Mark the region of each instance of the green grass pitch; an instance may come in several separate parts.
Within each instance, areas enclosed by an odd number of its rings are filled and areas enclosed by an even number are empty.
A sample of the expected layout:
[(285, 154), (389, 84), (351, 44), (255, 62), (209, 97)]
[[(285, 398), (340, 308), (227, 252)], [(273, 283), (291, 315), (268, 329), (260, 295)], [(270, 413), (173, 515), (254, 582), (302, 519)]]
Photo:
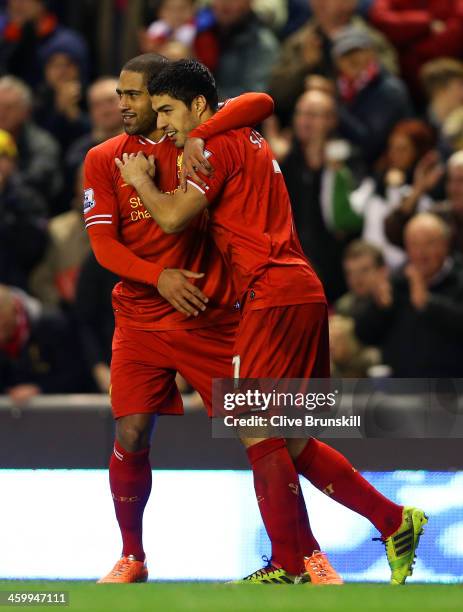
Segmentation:
[[(463, 611), (463, 585), (407, 585), (403, 587), (375, 584), (348, 584), (343, 586), (321, 587), (309, 585), (280, 586), (248, 585), (231, 585), (212, 583), (155, 583), (124, 585), (97, 585), (91, 582), (1, 581), (0, 591), (38, 591), (42, 592), (57, 591), (69, 591), (70, 606), (27, 606), (31, 610), (43, 610), (62, 609), (71, 612), (130, 612), (155, 610), (161, 612), (310, 612), (377, 612), (381, 611), (400, 612), (450, 612)], [(17, 609), (27, 609), (23, 606), (12, 606)], [(0, 606), (4, 611), (9, 608)]]

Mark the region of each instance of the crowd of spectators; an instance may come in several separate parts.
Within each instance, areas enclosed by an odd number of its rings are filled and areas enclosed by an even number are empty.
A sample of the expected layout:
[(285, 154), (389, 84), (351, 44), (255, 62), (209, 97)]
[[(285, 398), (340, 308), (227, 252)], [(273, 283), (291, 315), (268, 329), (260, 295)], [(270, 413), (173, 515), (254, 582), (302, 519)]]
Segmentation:
[(83, 159), (90, 148), (122, 131), (116, 84), (120, 65), (138, 53), (155, 51), (171, 59), (195, 56), (213, 70), (222, 100), (246, 91), (268, 91), (275, 100), (275, 114), (260, 126), (279, 162), (289, 190), (302, 247), (324, 283), (332, 315), (330, 325), (333, 372), (340, 376), (367, 376), (379, 365), (393, 377), (463, 377), (463, 4), (458, 0), (125, 0), (0, 0), (0, 391), (20, 402), (39, 393), (108, 392), (113, 318), (109, 296), (117, 278), (97, 265), (84, 230), (81, 213)]

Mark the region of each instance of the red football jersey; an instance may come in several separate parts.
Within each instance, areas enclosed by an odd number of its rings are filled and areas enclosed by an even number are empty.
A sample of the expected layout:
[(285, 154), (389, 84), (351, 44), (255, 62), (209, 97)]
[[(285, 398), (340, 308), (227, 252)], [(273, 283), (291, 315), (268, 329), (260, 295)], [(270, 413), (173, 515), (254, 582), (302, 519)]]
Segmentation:
[[(181, 164), (178, 150), (165, 138), (157, 143), (142, 137), (123, 134), (92, 148), (87, 155), (84, 168), (84, 211), (85, 223), (95, 252), (101, 264), (117, 262), (110, 267), (123, 277), (113, 290), (113, 305), (117, 325), (149, 330), (161, 330), (204, 327), (233, 320), (237, 317), (235, 306), (236, 298), (221, 256), (207, 233), (208, 214), (199, 215), (184, 232), (174, 235), (166, 235), (153, 220), (138, 196), (136, 190), (125, 183), (114, 161), (115, 157), (122, 158), (123, 153), (136, 153), (141, 150), (146, 156), (153, 155), (157, 158), (157, 184), (162, 191), (171, 192), (178, 188), (178, 170)], [(174, 309), (158, 292), (155, 285), (159, 275), (164, 268), (180, 268), (205, 273), (205, 277), (195, 282), (210, 299), (206, 310), (197, 317), (187, 317)]]
[(194, 186), (204, 193), (210, 204), (212, 234), (217, 245), (225, 257), (237, 293), (244, 306), (254, 309), (326, 301), (322, 284), (303, 253), (294, 226), (290, 201), (281, 171), (267, 142), (258, 132), (248, 127), (212, 137), (206, 144), (206, 154), (214, 168), (213, 176), (203, 178), (207, 186), (205, 190), (190, 180)]

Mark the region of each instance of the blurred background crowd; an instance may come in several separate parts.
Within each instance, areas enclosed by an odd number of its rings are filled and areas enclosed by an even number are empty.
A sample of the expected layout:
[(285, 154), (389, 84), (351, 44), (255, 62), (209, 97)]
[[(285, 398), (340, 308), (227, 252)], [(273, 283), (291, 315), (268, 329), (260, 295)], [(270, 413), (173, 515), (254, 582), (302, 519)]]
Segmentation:
[(463, 377), (463, 2), (457, 0), (237, 0), (0, 0), (0, 392), (19, 402), (40, 393), (108, 392), (113, 318), (109, 294), (117, 279), (95, 262), (82, 223), (82, 162), (89, 148), (121, 132), (119, 102), (115, 90), (120, 66), (137, 53), (155, 51), (173, 59), (196, 56), (214, 72), (222, 100), (246, 91), (267, 91), (275, 100), (275, 115), (260, 126), (281, 166), (289, 190), (301, 244), (324, 283), (331, 310), (330, 326), (333, 373), (338, 376)]

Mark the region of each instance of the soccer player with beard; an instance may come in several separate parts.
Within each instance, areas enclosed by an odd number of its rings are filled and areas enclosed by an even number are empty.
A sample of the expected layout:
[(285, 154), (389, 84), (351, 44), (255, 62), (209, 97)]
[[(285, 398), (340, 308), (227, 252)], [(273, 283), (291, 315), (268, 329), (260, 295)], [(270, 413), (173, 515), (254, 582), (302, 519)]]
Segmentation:
[[(122, 179), (114, 161), (115, 157), (140, 151), (149, 158), (163, 159), (164, 164), (157, 177), (159, 188), (166, 192), (176, 191), (179, 184), (178, 151), (156, 127), (156, 118), (147, 89), (147, 83), (168, 61), (155, 54), (146, 54), (128, 61), (120, 74), (118, 91), (125, 132), (91, 149), (87, 155), (84, 168), (84, 218), (94, 253), (100, 264), (120, 276), (121, 280), (112, 291), (116, 324), (111, 367), (111, 403), (116, 425), (116, 439), (109, 469), (110, 486), (123, 542), (122, 556), (113, 569), (101, 582), (142, 582), (148, 578), (142, 539), (142, 517), (151, 489), (151, 469), (149, 461), (149, 447), (156, 416), (160, 414), (182, 414), (183, 405), (175, 383), (175, 375), (178, 371), (201, 395), (209, 412), (211, 408), (211, 378), (224, 376), (230, 370), (233, 340), (239, 315), (235, 306), (236, 296), (229, 283), (222, 258), (207, 234), (208, 213), (198, 216), (186, 231), (174, 236), (167, 236), (153, 220), (133, 188)], [(247, 94), (229, 102), (208, 124), (209, 134), (261, 121), (273, 111), (273, 101), (264, 94)]]
[[(201, 181), (188, 180), (188, 190), (167, 194), (161, 193), (150, 176), (154, 171), (153, 163), (142, 154), (115, 160), (124, 180), (135, 187), (142, 201), (159, 225), (169, 235), (184, 230), (208, 209), (210, 214), (210, 231), (225, 260), (241, 303), (241, 318), (233, 350), (238, 378), (324, 378), (329, 376), (329, 351), (326, 301), (321, 284), (302, 252), (293, 226), (289, 197), (278, 165), (266, 141), (252, 128), (243, 128), (208, 138), (207, 154), (215, 172)], [(263, 520), (272, 543), (272, 557), (267, 566), (251, 574), (247, 579), (253, 582), (269, 583), (287, 577), (288, 582), (301, 572), (300, 539), (281, 545), (283, 533), (276, 517), (282, 513), (297, 534), (298, 509), (301, 499), (297, 472), (333, 499), (368, 518), (381, 533), (390, 567), (392, 584), (403, 584), (412, 571), (416, 549), (427, 517), (417, 508), (400, 506), (387, 499), (366, 481), (338, 451), (313, 438), (306, 440), (263, 439), (242, 437), (253, 469), (256, 494)], [(217, 93), (213, 77), (205, 66), (194, 60), (180, 60), (169, 65), (149, 83), (154, 109), (158, 114), (158, 125), (179, 149), (183, 147), (187, 136), (207, 138), (203, 131), (204, 123), (214, 116), (217, 106)], [(317, 552), (305, 559), (305, 568), (312, 581), (341, 583), (324, 555)]]

